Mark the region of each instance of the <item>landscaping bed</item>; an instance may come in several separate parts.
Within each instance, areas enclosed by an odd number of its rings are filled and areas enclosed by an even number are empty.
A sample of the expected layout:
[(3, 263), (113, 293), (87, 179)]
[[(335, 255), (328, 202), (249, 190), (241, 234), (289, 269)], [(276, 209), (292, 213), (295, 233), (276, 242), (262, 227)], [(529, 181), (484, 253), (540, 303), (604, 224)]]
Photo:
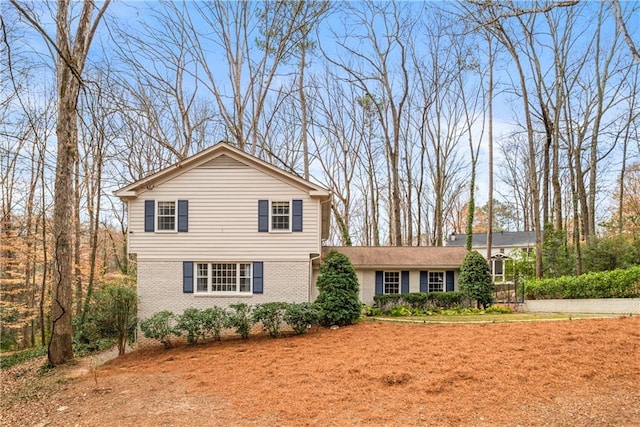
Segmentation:
[(245, 341), (235, 337), (200, 345), (165, 349), (160, 346), (128, 353), (75, 379), (67, 379), (64, 367), (38, 374), (38, 360), (2, 372), (2, 425), (48, 426), (157, 425), (169, 426), (240, 425), (554, 425), (572, 426), (595, 425), (640, 425), (640, 364), (640, 316), (572, 321), (438, 325), (367, 322), (335, 330), (323, 329), (300, 336), (287, 335), (276, 339), (262, 334)]

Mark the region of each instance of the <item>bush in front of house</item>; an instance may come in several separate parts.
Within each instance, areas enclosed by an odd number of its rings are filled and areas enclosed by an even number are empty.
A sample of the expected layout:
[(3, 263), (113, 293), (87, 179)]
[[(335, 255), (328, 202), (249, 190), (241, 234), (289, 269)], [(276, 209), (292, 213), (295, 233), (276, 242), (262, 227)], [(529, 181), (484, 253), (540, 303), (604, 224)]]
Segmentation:
[(203, 310), (192, 308), (185, 309), (183, 314), (178, 316), (169, 311), (162, 311), (140, 322), (140, 328), (146, 338), (159, 340), (167, 349), (172, 346), (171, 338), (186, 335), (188, 344), (193, 345), (211, 338), (216, 341), (220, 341), (222, 333), (225, 329), (233, 329), (244, 339), (248, 338), (253, 327), (257, 323), (261, 323), (263, 327), (272, 337), (280, 337), (282, 326), (287, 325), (297, 334), (302, 334), (314, 325), (318, 325), (322, 317), (322, 311), (317, 305), (310, 303), (295, 303), (271, 302), (252, 306), (242, 303), (229, 305), (230, 310), (214, 306)]
[(215, 306), (203, 310), (202, 316), (203, 326), (205, 333), (205, 338), (212, 335), (215, 341), (220, 341), (222, 332), (228, 323), (228, 315), (225, 309)]
[(256, 323), (261, 323), (264, 331), (268, 331), (270, 335), (275, 338), (280, 337), (280, 330), (284, 321), (284, 314), (288, 304), (281, 302), (267, 302), (269, 303), (258, 304), (253, 310), (253, 321)]
[(374, 295), (374, 301), (375, 307), (379, 309), (384, 313), (388, 313), (396, 307), (401, 306), (406, 306), (413, 310), (432, 311), (436, 311), (444, 309), (449, 309), (461, 306), (464, 302), (465, 294), (459, 291), (443, 292), (395, 294)]
[(239, 303), (228, 306), (233, 310), (228, 313), (228, 326), (234, 329), (240, 335), (242, 339), (248, 339), (252, 328), (255, 323), (254, 318), (252, 315), (252, 307), (244, 303)]
[(324, 263), (320, 266), (320, 274), (317, 281), (317, 286), (319, 293), (316, 303), (322, 311), (322, 318), (320, 322), (323, 326), (330, 326), (335, 325), (342, 326), (352, 324), (358, 320), (361, 312), (361, 304), (358, 296), (359, 286), (355, 271), (348, 257), (332, 249), (326, 256)]
[(525, 283), (525, 298), (530, 299), (574, 299), (597, 298), (640, 298), (640, 266), (627, 269), (621, 269), (605, 272), (597, 272), (587, 273), (580, 276), (564, 276), (556, 278), (528, 280)]
[(171, 337), (180, 335), (180, 331), (176, 329), (177, 318), (174, 313), (166, 310), (154, 314), (154, 315), (140, 322), (140, 328), (146, 338), (159, 340), (163, 344), (165, 348), (169, 348), (172, 346)]
[(479, 252), (474, 250), (469, 252), (465, 257), (460, 270), (459, 281), (460, 290), (469, 298), (476, 301), (477, 307), (485, 309), (493, 303), (493, 284), (489, 265), (487, 261)]
[(180, 331), (186, 332), (187, 342), (191, 345), (195, 345), (200, 340), (204, 341), (206, 332), (204, 312), (195, 308), (189, 308), (184, 310), (182, 315), (179, 316), (176, 328)]
[(313, 325), (317, 325), (320, 321), (322, 317), (322, 311), (316, 304), (310, 303), (300, 303), (298, 304), (287, 304), (284, 316), (284, 321), (293, 329), (296, 334), (302, 334), (307, 332)]

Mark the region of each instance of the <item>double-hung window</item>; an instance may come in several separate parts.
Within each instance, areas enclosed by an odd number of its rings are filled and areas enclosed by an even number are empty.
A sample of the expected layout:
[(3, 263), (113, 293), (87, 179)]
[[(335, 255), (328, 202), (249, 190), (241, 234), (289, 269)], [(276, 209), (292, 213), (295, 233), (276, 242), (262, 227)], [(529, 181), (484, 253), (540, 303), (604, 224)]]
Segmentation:
[(196, 292), (201, 293), (230, 294), (252, 293), (252, 263), (196, 263)]
[(400, 294), (400, 271), (385, 271), (383, 279), (383, 290), (384, 294)]
[(290, 231), (290, 201), (271, 201), (271, 231)]
[(157, 231), (176, 231), (176, 201), (157, 201)]
[(431, 270), (428, 274), (428, 292), (444, 292), (444, 272), (431, 272)]

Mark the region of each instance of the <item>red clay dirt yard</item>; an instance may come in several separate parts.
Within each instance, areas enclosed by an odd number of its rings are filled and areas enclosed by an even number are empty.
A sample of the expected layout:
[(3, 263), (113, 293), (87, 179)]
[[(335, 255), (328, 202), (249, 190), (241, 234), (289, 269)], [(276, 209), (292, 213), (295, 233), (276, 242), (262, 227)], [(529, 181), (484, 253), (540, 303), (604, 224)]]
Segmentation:
[(252, 336), (247, 342), (235, 338), (193, 347), (183, 346), (167, 350), (160, 347), (130, 352), (75, 379), (62, 379), (72, 367), (55, 369), (44, 375), (37, 375), (38, 364), (24, 365), (2, 372), (2, 425), (30, 426), (183, 426), (311, 425), (324, 426), (380, 425), (547, 426), (640, 426), (640, 316), (619, 318), (516, 323), (434, 325), (367, 322), (335, 330), (324, 329), (302, 336), (287, 336), (279, 339)]

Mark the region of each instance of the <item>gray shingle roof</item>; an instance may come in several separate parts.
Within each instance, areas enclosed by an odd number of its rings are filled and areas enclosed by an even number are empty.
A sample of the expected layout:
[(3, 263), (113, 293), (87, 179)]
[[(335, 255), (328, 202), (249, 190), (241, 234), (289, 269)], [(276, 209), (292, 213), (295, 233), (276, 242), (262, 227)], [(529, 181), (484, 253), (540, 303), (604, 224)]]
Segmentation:
[[(492, 247), (531, 247), (535, 246), (535, 231), (525, 231), (523, 232), (497, 232), (492, 234)], [(446, 244), (449, 247), (465, 247), (466, 243), (466, 234), (458, 234), (456, 235), (451, 235)], [(487, 233), (473, 233), (472, 247), (487, 247)]]
[(424, 246), (416, 247), (392, 247), (388, 246), (374, 247), (352, 246), (348, 247), (327, 247), (323, 248), (324, 254), (333, 249), (347, 256), (355, 267), (366, 268), (402, 267), (411, 268), (458, 268), (460, 267), (467, 252), (464, 247), (428, 247)]

